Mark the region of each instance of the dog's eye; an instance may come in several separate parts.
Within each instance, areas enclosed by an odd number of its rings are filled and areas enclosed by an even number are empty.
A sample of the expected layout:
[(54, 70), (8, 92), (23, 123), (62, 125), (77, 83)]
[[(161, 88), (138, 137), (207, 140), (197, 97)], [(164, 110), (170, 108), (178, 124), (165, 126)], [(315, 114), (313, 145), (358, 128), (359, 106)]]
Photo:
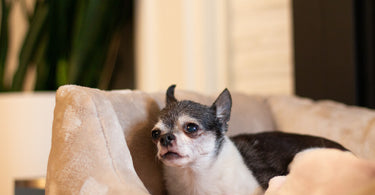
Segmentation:
[(197, 124), (193, 123), (188, 123), (187, 125), (186, 123), (185, 130), (187, 133), (193, 133), (199, 130), (199, 126)]
[(161, 131), (158, 129), (154, 130), (152, 132), (152, 139), (156, 140), (157, 139), (160, 137)]

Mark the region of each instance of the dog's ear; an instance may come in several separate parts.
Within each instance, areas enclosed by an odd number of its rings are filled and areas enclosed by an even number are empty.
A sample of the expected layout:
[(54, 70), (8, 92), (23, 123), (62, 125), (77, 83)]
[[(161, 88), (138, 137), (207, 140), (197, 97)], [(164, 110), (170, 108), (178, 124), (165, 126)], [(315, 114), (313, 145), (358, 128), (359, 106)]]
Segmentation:
[(229, 121), (230, 117), (232, 102), (231, 96), (229, 91), (227, 90), (229, 89), (225, 89), (218, 97), (213, 104), (212, 107), (216, 112), (216, 116), (220, 121), (222, 124), (226, 126), (228, 121)]
[(176, 85), (172, 85), (167, 89), (166, 96), (166, 103), (167, 105), (173, 102), (177, 102), (177, 100), (174, 95), (174, 93)]

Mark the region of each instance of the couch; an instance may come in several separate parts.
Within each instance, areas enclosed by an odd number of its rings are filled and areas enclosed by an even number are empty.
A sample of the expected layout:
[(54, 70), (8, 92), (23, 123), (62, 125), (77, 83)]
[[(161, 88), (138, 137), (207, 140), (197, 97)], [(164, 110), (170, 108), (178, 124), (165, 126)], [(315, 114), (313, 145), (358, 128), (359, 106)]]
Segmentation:
[[(105, 91), (72, 85), (67, 85), (59, 88), (56, 93), (56, 102), (52, 132), (52, 144), (48, 164), (46, 190), (46, 194), (166, 194), (162, 173), (162, 166), (155, 156), (156, 150), (150, 138), (150, 132), (153, 125), (156, 121), (159, 110), (164, 106), (165, 97), (164, 92), (150, 93), (134, 90), (123, 90)], [(363, 178), (364, 189), (372, 189), (370, 183), (375, 180), (375, 111), (369, 109), (346, 105), (332, 101), (314, 101), (309, 99), (293, 96), (272, 96), (250, 95), (236, 92), (232, 92), (233, 106), (228, 135), (233, 135), (246, 132), (250, 133), (275, 130), (322, 136), (337, 141), (353, 152), (353, 156), (349, 157), (340, 153), (331, 161), (331, 165), (340, 162), (346, 162), (347, 158), (364, 164), (354, 163), (354, 167), (360, 164), (360, 168), (366, 167), (365, 172), (370, 174)], [(186, 91), (176, 90), (176, 99), (188, 99), (211, 105), (218, 94), (207, 95)], [(272, 180), (270, 194), (285, 187), (289, 178), (285, 178)], [(326, 153), (318, 154), (313, 153), (302, 159), (313, 159), (320, 162), (312, 164), (325, 165), (324, 161)], [(288, 187), (285, 194), (293, 194)], [(297, 181), (304, 181), (300, 176), (296, 176)], [(336, 166), (324, 167), (330, 170)], [(327, 155), (331, 157), (336, 155)]]

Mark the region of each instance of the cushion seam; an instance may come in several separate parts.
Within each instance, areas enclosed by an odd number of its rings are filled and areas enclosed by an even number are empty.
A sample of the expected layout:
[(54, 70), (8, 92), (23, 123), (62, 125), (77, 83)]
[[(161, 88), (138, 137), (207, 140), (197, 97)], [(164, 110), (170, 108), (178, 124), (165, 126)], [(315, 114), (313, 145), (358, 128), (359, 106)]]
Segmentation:
[[(108, 153), (111, 163), (111, 164), (116, 176), (118, 177), (121, 183), (126, 184), (126, 183), (122, 178), (120, 175), (116, 165), (115, 165), (112, 154), (111, 150), (109, 146), (108, 138), (104, 130), (102, 121), (100, 120), (99, 113), (97, 111), (97, 105), (95, 101), (93, 101), (95, 109), (96, 116), (99, 121), (102, 135), (103, 135), (105, 141), (106, 147), (106, 149)], [(111, 104), (111, 105), (113, 109), (112, 102)]]

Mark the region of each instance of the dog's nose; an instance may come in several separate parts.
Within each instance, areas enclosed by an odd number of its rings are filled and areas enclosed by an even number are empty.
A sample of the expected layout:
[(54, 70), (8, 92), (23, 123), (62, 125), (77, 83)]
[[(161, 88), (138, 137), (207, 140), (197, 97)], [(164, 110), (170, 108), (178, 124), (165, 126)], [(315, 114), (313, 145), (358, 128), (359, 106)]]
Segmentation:
[(160, 137), (160, 141), (161, 145), (167, 147), (165, 146), (172, 145), (172, 141), (175, 140), (175, 136), (171, 133), (166, 133), (168, 134), (165, 134)]

